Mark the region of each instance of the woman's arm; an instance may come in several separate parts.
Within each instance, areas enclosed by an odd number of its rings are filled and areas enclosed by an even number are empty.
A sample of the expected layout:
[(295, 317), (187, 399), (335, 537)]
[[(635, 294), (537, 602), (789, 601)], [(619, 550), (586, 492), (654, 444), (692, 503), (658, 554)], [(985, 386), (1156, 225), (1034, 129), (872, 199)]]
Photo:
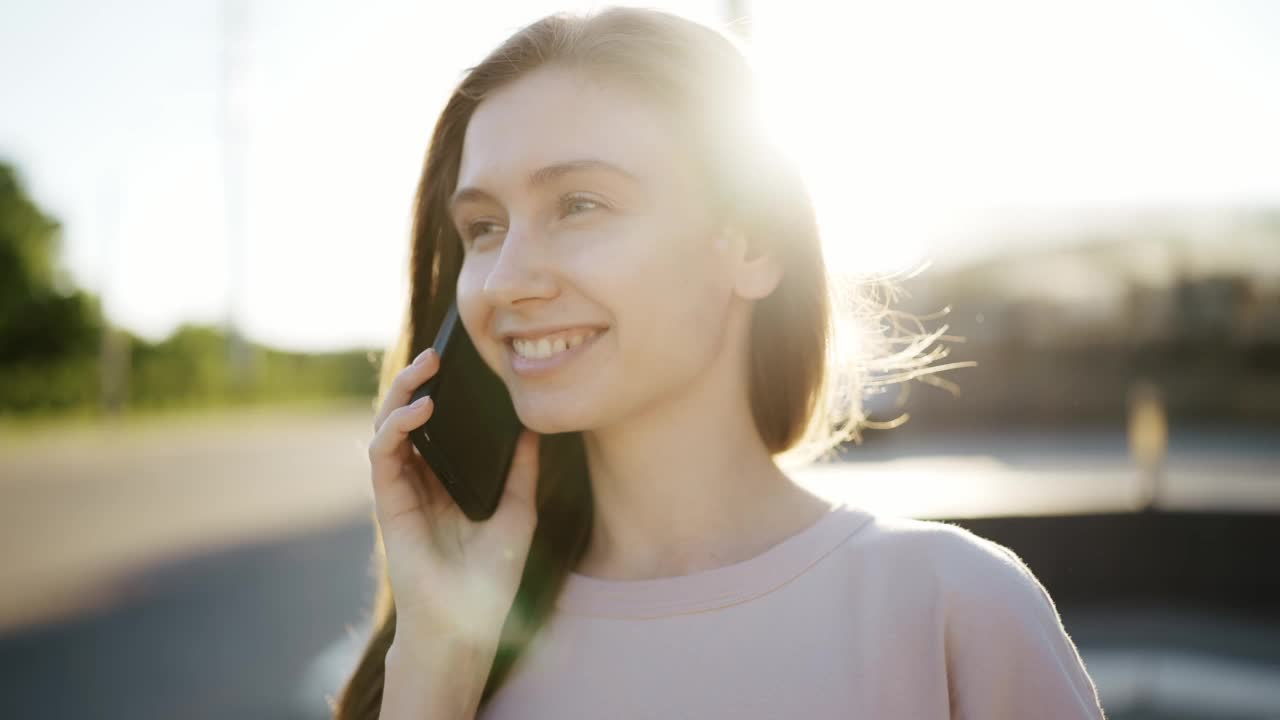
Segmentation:
[(439, 652), (430, 656), (412, 655), (395, 645), (394, 640), (384, 661), (384, 683), (379, 720), (420, 720), (427, 718), (449, 720), (473, 720), (476, 716), (480, 699), (494, 659), (494, 654), (444, 643), (439, 646)]

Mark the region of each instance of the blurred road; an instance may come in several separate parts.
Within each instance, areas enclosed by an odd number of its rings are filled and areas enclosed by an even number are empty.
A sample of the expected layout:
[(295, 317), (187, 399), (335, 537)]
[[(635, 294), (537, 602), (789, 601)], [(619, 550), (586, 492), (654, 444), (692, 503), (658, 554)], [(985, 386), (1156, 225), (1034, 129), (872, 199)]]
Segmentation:
[[(309, 661), (362, 619), (373, 589), (368, 565), (373, 542), (365, 444), (371, 435), (371, 411), (227, 413), (0, 437), (0, 637), (0, 672), (5, 679), (0, 718), (322, 718), (320, 690), (313, 687), (308, 705), (294, 697)], [(799, 481), (879, 511), (925, 517), (1085, 512), (1134, 508), (1141, 494), (1121, 436), (1107, 433), (950, 434), (917, 444), (881, 442), (851, 449), (843, 462), (796, 472)], [(1280, 434), (1259, 431), (1201, 429), (1182, 435), (1175, 431), (1161, 496), (1162, 506), (1262, 511), (1280, 509)]]
[[(0, 634), (0, 718), (31, 720), (312, 720), (330, 717), (324, 699), (331, 686), (300, 698), (308, 665), (340, 637), (355, 630), (373, 597), (368, 561), (373, 547), (373, 526), (365, 520), (300, 531), (296, 536), (256, 541), (126, 574), (119, 582), (128, 588), (111, 602), (67, 620)], [(352, 666), (349, 654), (345, 666), (325, 676), (339, 677)]]
[(125, 572), (168, 560), (195, 556), (221, 546), (292, 535), (363, 516), (372, 506), (367, 481), (367, 443), (372, 434), (372, 410), (332, 409), (328, 411), (232, 411), (128, 421), (106, 426), (74, 426), (0, 436), (0, 574), (7, 590), (0, 596), (0, 629), (74, 613), (133, 589), (118, 578)]

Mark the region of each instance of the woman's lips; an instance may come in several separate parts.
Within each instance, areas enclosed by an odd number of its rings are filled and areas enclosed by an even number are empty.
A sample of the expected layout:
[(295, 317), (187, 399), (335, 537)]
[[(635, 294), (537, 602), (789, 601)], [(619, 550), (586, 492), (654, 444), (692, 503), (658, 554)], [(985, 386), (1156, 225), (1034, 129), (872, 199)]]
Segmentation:
[(520, 377), (538, 377), (553, 373), (585, 352), (601, 337), (608, 332), (608, 327), (596, 332), (577, 346), (571, 347), (545, 358), (529, 358), (518, 355), (509, 340), (506, 344), (506, 348), (510, 361), (510, 365), (513, 372)]

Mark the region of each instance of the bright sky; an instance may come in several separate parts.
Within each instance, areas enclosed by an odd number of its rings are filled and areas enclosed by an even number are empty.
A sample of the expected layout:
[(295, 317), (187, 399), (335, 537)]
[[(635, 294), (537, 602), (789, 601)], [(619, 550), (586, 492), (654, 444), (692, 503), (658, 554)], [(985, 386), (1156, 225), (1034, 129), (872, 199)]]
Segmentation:
[[(65, 223), (65, 263), (80, 284), (100, 293), (112, 319), (156, 340), (184, 321), (219, 322), (233, 313), (251, 338), (284, 348), (317, 349), (386, 344), (396, 332), (404, 308), (410, 201), (433, 120), (460, 73), (519, 25), (551, 11), (590, 4), (528, 0), (458, 2), (319, 0), (131, 0), (115, 3), (33, 0), (0, 7), (0, 156), (15, 163), (38, 202)], [(1263, 0), (1113, 0), (1106, 2), (830, 2), (826, 0), (755, 0), (754, 58), (770, 95), (771, 118), (807, 171), (832, 259), (844, 270), (891, 270), (928, 258), (943, 260), (990, 252), (980, 233), (1014, 216), (1081, 209), (1144, 207), (1208, 208), (1280, 202), (1280, 4)], [(723, 17), (722, 1), (645, 2), (716, 23)], [(221, 29), (224, 16), (240, 29), (226, 52)], [(222, 72), (240, 87), (223, 104)], [(223, 122), (225, 105), (235, 108), (230, 131)]]

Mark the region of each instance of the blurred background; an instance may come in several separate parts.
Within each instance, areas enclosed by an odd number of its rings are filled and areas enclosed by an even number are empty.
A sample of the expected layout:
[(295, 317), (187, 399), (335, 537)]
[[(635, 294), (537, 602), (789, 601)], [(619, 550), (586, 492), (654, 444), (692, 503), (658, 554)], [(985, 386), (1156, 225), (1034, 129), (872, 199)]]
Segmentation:
[[(322, 718), (362, 644), (374, 585), (367, 462), (377, 361), (404, 317), (410, 201), (434, 119), (461, 73), (518, 26), (576, 2), (260, 0), (95, 3), (49, 0), (0, 6), (0, 658), (0, 718)], [(760, 71), (771, 125), (809, 176), (834, 272), (850, 277), (906, 271), (895, 306), (938, 330), (951, 371), (882, 387), (866, 398), (874, 428), (832, 462), (798, 471), (802, 480), (881, 512), (952, 521), (1015, 549), (1050, 590), (1112, 718), (1280, 718), (1280, 306), (1280, 5), (1264, 0), (920, 3), (696, 0), (646, 3), (718, 25), (732, 23)]]

